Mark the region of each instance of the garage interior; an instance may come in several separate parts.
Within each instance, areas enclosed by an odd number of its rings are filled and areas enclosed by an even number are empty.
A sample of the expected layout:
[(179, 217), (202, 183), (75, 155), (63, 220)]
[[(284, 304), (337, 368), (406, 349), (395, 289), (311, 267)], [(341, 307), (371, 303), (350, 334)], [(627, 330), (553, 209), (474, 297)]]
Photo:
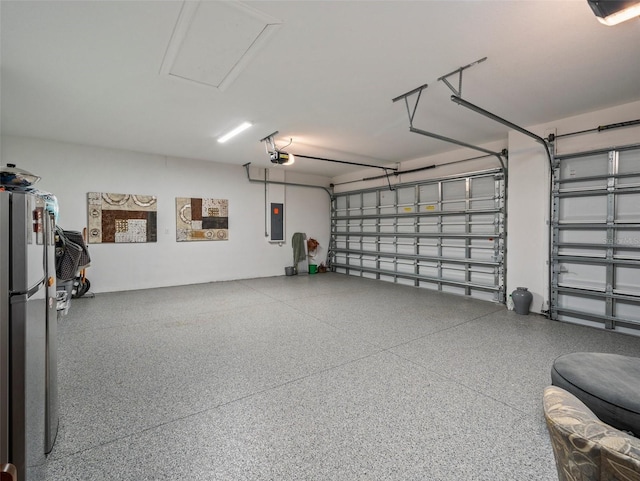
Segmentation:
[[(439, 480), (554, 479), (558, 476), (540, 401), (554, 359), (569, 352), (594, 351), (640, 356), (640, 105), (639, 18), (604, 26), (587, 0), (548, 1), (300, 2), (278, 1), (1, 1), (1, 164), (14, 164), (41, 177), (38, 188), (54, 193), (60, 205), (59, 225), (78, 232), (90, 226), (89, 193), (152, 195), (158, 207), (153, 241), (89, 242), (91, 292), (71, 302), (69, 314), (59, 319), (60, 426), (54, 449), (30, 477), (43, 480), (160, 479), (428, 479)], [(213, 198), (228, 201), (228, 235), (215, 241), (182, 242), (177, 199)], [(529, 315), (515, 314), (511, 295), (520, 286), (532, 293)], [(292, 257), (296, 232), (320, 243), (299, 262)], [(219, 138), (244, 122), (246, 129), (223, 143)]]

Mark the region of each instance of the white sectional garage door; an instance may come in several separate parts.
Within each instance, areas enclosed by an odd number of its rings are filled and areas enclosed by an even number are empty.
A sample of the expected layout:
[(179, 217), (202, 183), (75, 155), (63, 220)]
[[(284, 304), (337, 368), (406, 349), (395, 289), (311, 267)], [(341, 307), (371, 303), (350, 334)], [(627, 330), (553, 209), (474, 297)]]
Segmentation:
[(551, 318), (617, 330), (640, 329), (640, 145), (628, 147), (557, 156), (553, 177), (552, 202), (551, 303)]
[(398, 185), (392, 190), (386, 187), (336, 194), (332, 203), (332, 231), (330, 253), (332, 269), (338, 272), (445, 291), (504, 303), (505, 215), (505, 182), (501, 169), (459, 176)]

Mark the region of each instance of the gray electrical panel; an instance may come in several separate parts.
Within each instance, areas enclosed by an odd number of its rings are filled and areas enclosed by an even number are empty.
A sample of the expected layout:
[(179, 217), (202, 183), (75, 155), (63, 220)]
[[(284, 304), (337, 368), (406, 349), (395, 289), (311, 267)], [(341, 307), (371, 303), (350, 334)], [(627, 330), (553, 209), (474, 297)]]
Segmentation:
[(283, 203), (271, 203), (271, 210), (270, 214), (271, 222), (271, 236), (270, 241), (284, 241), (284, 220)]

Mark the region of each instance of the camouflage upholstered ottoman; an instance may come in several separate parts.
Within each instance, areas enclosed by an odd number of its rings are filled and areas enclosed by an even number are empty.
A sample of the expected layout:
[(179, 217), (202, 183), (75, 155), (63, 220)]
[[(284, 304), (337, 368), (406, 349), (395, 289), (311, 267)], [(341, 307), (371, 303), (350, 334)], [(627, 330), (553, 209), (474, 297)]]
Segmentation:
[(630, 432), (640, 437), (640, 358), (604, 353), (590, 353), (583, 352), (564, 355), (555, 360), (551, 372), (552, 385), (562, 388), (571, 393), (583, 402), (600, 420), (618, 429)]

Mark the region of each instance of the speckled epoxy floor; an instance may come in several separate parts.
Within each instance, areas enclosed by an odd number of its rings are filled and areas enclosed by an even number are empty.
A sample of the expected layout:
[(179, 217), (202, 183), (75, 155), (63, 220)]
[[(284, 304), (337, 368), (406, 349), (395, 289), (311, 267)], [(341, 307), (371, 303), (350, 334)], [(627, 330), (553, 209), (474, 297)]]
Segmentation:
[(336, 274), (320, 274), (312, 276), (276, 277), (108, 294), (74, 300), (69, 315), (59, 323), (60, 428), (56, 444), (44, 467), (44, 481), (157, 480), (357, 480), (500, 481), (557, 479), (552, 453), (542, 415), (541, 396), (554, 358), (572, 351), (598, 351), (640, 356), (640, 338), (550, 321), (536, 315), (519, 316), (500, 305), (414, 288)]

